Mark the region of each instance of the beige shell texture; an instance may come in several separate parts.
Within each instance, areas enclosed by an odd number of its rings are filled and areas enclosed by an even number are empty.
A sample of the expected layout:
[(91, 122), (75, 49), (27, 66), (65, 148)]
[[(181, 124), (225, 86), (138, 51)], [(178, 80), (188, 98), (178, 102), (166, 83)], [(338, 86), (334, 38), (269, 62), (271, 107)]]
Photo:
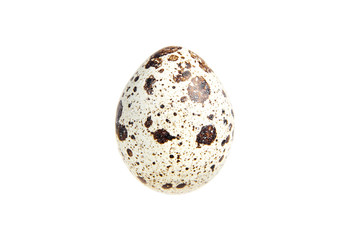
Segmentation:
[(140, 67), (127, 84), (118, 104), (116, 116), (116, 133), (119, 150), (123, 157), (125, 163), (131, 172), (135, 176), (145, 185), (157, 191), (168, 193), (185, 193), (196, 189), (210, 181), (222, 167), (227, 157), (233, 139), (234, 127), (234, 114), (230, 103), (221, 83), (202, 58), (193, 52), (184, 48), (172, 46), (161, 49), (148, 58)]

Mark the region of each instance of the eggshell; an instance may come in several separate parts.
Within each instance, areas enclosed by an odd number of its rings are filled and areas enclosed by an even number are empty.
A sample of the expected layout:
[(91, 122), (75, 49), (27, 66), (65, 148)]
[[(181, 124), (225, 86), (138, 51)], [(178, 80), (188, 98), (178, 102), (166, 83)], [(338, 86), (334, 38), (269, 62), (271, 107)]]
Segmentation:
[(125, 163), (133, 175), (145, 185), (157, 191), (168, 193), (184, 193), (196, 189), (210, 181), (222, 167), (228, 154), (233, 139), (234, 129), (234, 114), (230, 103), (221, 83), (210, 67), (195, 53), (182, 47), (171, 46), (161, 49), (148, 58), (140, 67), (126, 85), (118, 104), (116, 115), (116, 133), (119, 150), (123, 157)]

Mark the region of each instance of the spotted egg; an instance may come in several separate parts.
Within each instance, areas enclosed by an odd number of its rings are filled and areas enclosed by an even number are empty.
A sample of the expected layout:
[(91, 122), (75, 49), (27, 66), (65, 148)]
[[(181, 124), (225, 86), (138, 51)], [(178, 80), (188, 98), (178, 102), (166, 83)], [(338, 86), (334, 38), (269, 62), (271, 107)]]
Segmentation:
[(116, 133), (119, 150), (123, 157), (125, 163), (133, 175), (145, 185), (157, 191), (168, 193), (185, 193), (196, 189), (210, 181), (222, 167), (229, 152), (234, 133), (234, 114), (230, 103), (221, 83), (211, 68), (195, 53), (182, 47), (173, 46), (163, 48), (152, 55), (143, 63), (126, 85), (117, 107), (116, 118)]

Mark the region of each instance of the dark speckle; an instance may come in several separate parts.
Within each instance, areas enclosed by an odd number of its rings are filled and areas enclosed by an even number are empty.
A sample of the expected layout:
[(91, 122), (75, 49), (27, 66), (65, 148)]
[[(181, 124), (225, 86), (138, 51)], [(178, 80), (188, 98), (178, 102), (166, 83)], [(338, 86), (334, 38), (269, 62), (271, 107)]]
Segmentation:
[(230, 132), (232, 128), (232, 124), (230, 122), (229, 126), (229, 130)]
[(213, 165), (210, 167), (212, 169), (212, 173), (214, 171), (215, 165)]
[(154, 138), (158, 143), (162, 144), (170, 140), (176, 139), (175, 138), (175, 137), (169, 134), (169, 132), (164, 129), (160, 129), (158, 130), (153, 133), (152, 133)]
[(234, 118), (234, 113), (232, 109), (231, 112), (231, 113)]
[(133, 135), (129, 136), (131, 137), (131, 139), (135, 140), (135, 136)]
[(137, 87), (135, 86), (133, 89), (134, 93), (135, 92), (137, 91)]
[(127, 137), (127, 130), (125, 126), (120, 124), (116, 124), (116, 132), (118, 137), (120, 141), (124, 141)]
[(164, 72), (164, 69), (160, 69), (159, 72), (160, 73)]
[(162, 104), (161, 103), (160, 108), (164, 108), (164, 105)]
[(157, 80), (152, 76), (154, 75), (150, 75), (146, 80), (145, 82), (144, 89), (146, 90), (147, 94), (152, 95), (153, 93), (153, 85)]
[(188, 99), (186, 98), (188, 97), (185, 96), (181, 97), (180, 101), (183, 102), (184, 102)]
[(134, 81), (137, 82), (139, 80), (139, 76), (135, 77)]
[(152, 125), (153, 121), (152, 122), (151, 116), (149, 116), (144, 124), (146, 128), (148, 128)]
[(172, 188), (172, 184), (170, 183), (168, 183), (162, 186), (163, 189), (167, 189)]
[(224, 159), (224, 155), (220, 157), (222, 158), (219, 159), (219, 163), (220, 162)]
[(182, 183), (176, 186), (176, 188), (180, 188), (178, 189), (183, 188), (186, 186), (186, 183)]
[(130, 157), (134, 156), (133, 155), (132, 151), (129, 149), (127, 149), (127, 152)]
[(209, 120), (213, 120), (214, 116), (213, 114), (210, 114), (208, 117)]
[(204, 144), (209, 145), (215, 140), (216, 136), (216, 128), (212, 125), (208, 125), (203, 127), (202, 128), (200, 132), (197, 136), (196, 141), (200, 147), (200, 144)]
[(230, 139), (230, 135), (229, 137), (228, 135), (226, 139), (222, 141), (221, 146), (223, 146), (227, 143), (228, 143)]
[(147, 183), (145, 179), (142, 177), (138, 176), (137, 178), (144, 184), (146, 184)]
[(229, 124), (228, 123), (227, 119), (225, 119), (223, 120), (224, 124), (225, 125)]
[(117, 122), (121, 119), (120, 118), (122, 115), (123, 107), (121, 99), (117, 107), (116, 116), (116, 123), (119, 123)]
[(224, 97), (228, 97), (227, 96), (224, 90), (222, 90), (222, 93)]
[(169, 155), (170, 158), (174, 158), (174, 155), (170, 154), (172, 155)]

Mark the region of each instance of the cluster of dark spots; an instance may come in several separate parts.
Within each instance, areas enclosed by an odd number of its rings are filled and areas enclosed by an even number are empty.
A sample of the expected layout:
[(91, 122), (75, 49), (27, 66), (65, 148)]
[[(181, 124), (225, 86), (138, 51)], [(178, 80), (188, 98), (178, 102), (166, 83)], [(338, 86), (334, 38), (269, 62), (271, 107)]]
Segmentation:
[(195, 53), (189, 50), (189, 52), (190, 54), (193, 59), (198, 61), (199, 65), (199, 67), (203, 69), (205, 72), (210, 73), (212, 72), (212, 69), (209, 67), (207, 65), (205, 61)]
[(224, 159), (224, 155), (220, 157), (222, 158), (219, 159), (219, 163), (220, 162)]
[(170, 183), (166, 183), (168, 184), (164, 184), (162, 187), (163, 189), (167, 189), (172, 188), (172, 184)]
[(227, 96), (224, 90), (222, 90), (222, 93), (224, 97), (228, 97)]
[(167, 124), (168, 123), (170, 123), (172, 122), (168, 119), (166, 119)]
[(129, 136), (131, 137), (131, 139), (135, 140), (135, 136), (133, 135)]
[(223, 146), (227, 143), (228, 143), (230, 139), (230, 135), (229, 137), (228, 135), (226, 139), (222, 141), (221, 146)]
[(208, 117), (209, 120), (213, 120), (214, 116), (213, 114), (210, 114)]
[(187, 91), (189, 96), (192, 101), (199, 103), (203, 103), (209, 98), (210, 92), (210, 87), (204, 78), (200, 76), (201, 77), (197, 76), (197, 77), (192, 78), (191, 82), (188, 86)]
[(146, 128), (149, 128), (152, 124), (153, 122), (150, 115), (148, 118), (147, 116), (147, 119), (144, 124)]
[(227, 119), (225, 119), (223, 120), (224, 124), (225, 125), (229, 124), (228, 123)]
[(200, 147), (200, 144), (204, 144), (209, 145), (216, 139), (216, 128), (212, 125), (208, 125), (202, 127), (200, 132), (197, 135), (196, 142), (198, 143), (198, 147)]
[(201, 116), (201, 114), (193, 113), (191, 114), (194, 116)]
[(144, 184), (146, 184), (147, 183), (145, 179), (142, 177), (138, 176), (137, 178)]
[(151, 57), (145, 66), (146, 70), (147, 69), (151, 67), (154, 67), (156, 69), (160, 67), (162, 63), (162, 59), (160, 58)]
[(229, 130), (233, 129), (232, 128), (232, 124), (230, 122), (229, 126)]
[(154, 138), (158, 143), (162, 144), (170, 140), (172, 140), (176, 138), (176, 137), (173, 136), (169, 134), (169, 132), (164, 129), (160, 129), (156, 130), (156, 131), (152, 133)]
[(152, 95), (153, 93), (153, 85), (157, 80), (152, 76), (154, 75), (150, 75), (145, 81), (145, 83), (144, 88), (147, 93), (147, 94)]
[(131, 149), (127, 149), (127, 152), (130, 157), (134, 156), (133, 155), (133, 153)]
[(185, 187), (186, 185), (186, 183), (182, 183), (178, 185), (177, 184), (176, 188), (180, 189)]
[(168, 61), (177, 61), (179, 57), (177, 55), (173, 55), (173, 54), (169, 56)]
[(116, 123), (119, 123), (117, 122), (121, 119), (120, 118), (122, 115), (123, 107), (121, 99), (120, 102), (118, 104), (116, 112)]
[(134, 93), (135, 92), (137, 91), (137, 87), (135, 86), (133, 89)]
[(162, 104), (161, 103), (160, 108), (164, 108), (164, 105)]
[(166, 56), (164, 55), (170, 54), (182, 49), (182, 47), (176, 46), (169, 46), (164, 48), (163, 48), (159, 50), (152, 55), (152, 57), (158, 58), (159, 57)]
[(179, 74), (173, 77), (173, 80), (178, 83), (181, 82), (187, 81), (191, 76), (191, 75), (190, 71), (187, 71), (179, 70)]
[(212, 172), (214, 172), (215, 165), (213, 165), (209, 168), (211, 168)]
[(187, 97), (185, 96), (181, 97), (180, 100), (181, 102), (185, 102), (187, 99)]
[(118, 137), (120, 141), (124, 141), (127, 137), (127, 130), (125, 126), (126, 125), (116, 124), (116, 132)]

